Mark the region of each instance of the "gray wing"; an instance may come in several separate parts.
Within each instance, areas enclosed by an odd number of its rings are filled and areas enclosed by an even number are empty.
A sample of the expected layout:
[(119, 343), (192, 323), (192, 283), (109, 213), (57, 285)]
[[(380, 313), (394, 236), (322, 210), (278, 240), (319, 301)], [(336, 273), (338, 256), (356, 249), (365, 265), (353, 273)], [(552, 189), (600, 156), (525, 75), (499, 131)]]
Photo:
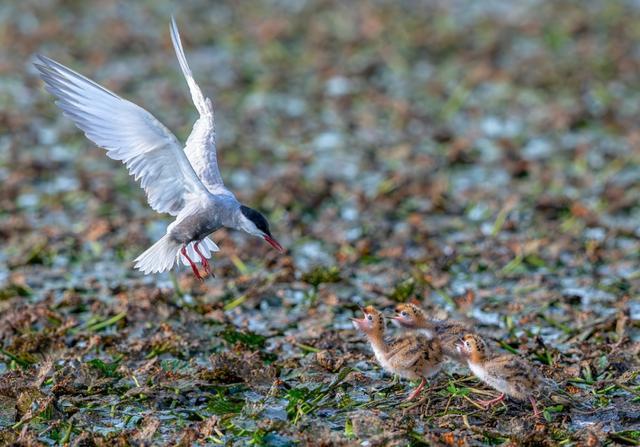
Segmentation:
[(170, 29), (172, 42), (182, 71), (187, 82), (194, 104), (200, 115), (198, 119), (194, 124), (192, 131), (186, 143), (185, 152), (190, 162), (201, 181), (212, 194), (231, 194), (224, 186), (218, 165), (215, 136), (215, 128), (213, 108), (210, 99), (204, 97), (200, 88), (195, 81), (185, 56), (175, 19), (172, 17)]
[(39, 71), (48, 91), (59, 99), (55, 102), (62, 110), (85, 134), (94, 143), (107, 150), (107, 156), (113, 159), (122, 161), (136, 181), (140, 180), (141, 187), (145, 190), (149, 205), (157, 212), (177, 215), (190, 199), (209, 194), (197, 176), (174, 135), (147, 111), (133, 103), (122, 98), (76, 72), (46, 57), (38, 55), (39, 63), (34, 64)]

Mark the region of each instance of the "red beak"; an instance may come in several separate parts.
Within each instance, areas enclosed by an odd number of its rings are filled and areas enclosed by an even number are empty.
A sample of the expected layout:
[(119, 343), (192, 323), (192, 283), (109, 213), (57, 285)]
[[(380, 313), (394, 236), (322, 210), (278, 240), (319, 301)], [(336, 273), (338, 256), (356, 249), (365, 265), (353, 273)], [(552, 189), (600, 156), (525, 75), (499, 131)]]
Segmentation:
[(270, 236), (268, 235), (264, 235), (263, 237), (265, 241), (275, 249), (284, 254), (285, 250), (280, 244), (280, 243)]

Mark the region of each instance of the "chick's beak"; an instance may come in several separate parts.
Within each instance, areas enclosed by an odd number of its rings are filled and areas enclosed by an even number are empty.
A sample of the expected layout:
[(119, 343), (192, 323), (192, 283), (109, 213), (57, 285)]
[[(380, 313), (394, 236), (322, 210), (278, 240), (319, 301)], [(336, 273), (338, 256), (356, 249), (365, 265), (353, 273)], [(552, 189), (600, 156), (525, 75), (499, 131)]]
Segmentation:
[(265, 241), (275, 249), (284, 254), (285, 250), (277, 240), (270, 236), (265, 234), (263, 237)]
[(366, 322), (365, 318), (357, 319), (359, 318), (351, 318), (351, 320), (355, 328), (359, 330), (364, 330)]

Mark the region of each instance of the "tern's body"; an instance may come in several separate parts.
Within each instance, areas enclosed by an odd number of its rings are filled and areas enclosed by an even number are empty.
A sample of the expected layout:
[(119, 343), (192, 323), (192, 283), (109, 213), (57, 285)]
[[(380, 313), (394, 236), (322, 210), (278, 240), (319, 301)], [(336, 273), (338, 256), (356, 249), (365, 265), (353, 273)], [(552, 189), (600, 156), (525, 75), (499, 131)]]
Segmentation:
[(510, 354), (496, 355), (489, 351), (486, 344), (482, 338), (475, 334), (467, 334), (461, 338), (457, 349), (467, 360), (469, 368), (478, 379), (501, 393), (497, 398), (478, 402), (488, 407), (503, 400), (507, 396), (519, 401), (528, 399), (531, 403), (536, 418), (539, 414), (533, 394), (540, 388), (541, 382), (540, 376), (534, 367), (523, 359)]
[(212, 195), (203, 200), (193, 209), (187, 210), (182, 217), (180, 214), (176, 219), (167, 229), (167, 233), (174, 242), (184, 245), (188, 244), (193, 241), (198, 241), (203, 239), (210, 234), (224, 227), (233, 227), (233, 218), (236, 213), (236, 210), (240, 208), (240, 204), (233, 196), (219, 195)]
[(46, 57), (39, 56), (40, 64), (35, 64), (49, 92), (58, 98), (57, 104), (93, 142), (107, 150), (109, 157), (123, 162), (145, 191), (150, 207), (160, 213), (167, 213), (175, 217), (175, 221), (168, 227), (166, 235), (136, 259), (136, 267), (145, 273), (169, 271), (178, 259), (191, 266), (196, 276), (200, 275), (195, 263), (201, 262), (206, 271), (210, 271), (207, 260), (218, 247), (206, 236), (223, 227), (238, 229), (263, 239), (281, 252), (283, 248), (272, 238), (267, 221), (260, 213), (241, 204), (224, 185), (218, 166), (215, 138), (214, 114), (211, 101), (203, 95), (194, 79), (185, 57), (175, 21), (171, 21), (171, 36), (175, 51), (199, 115), (184, 148), (170, 131), (148, 112), (68, 68)]

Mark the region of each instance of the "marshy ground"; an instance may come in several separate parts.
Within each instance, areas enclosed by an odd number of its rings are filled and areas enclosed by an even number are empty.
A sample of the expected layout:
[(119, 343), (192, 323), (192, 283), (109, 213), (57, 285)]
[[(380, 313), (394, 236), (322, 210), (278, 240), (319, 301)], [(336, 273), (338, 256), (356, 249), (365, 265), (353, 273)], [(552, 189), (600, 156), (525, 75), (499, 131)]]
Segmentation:
[[(456, 1), (352, 3), (333, 1), (204, 2), (76, 2), (3, 1), (0, 10), (0, 444), (143, 445), (512, 445), (640, 444), (640, 6), (633, 1)], [(216, 277), (200, 284), (189, 272), (143, 277), (132, 269), (131, 261), (163, 233), (169, 220), (148, 209), (142, 192), (119, 163), (108, 159), (59, 113), (30, 66), (38, 51), (76, 69), (149, 110), (181, 138), (187, 137), (196, 114), (169, 41), (169, 15), (175, 12), (195, 77), (215, 104), (222, 175), (241, 200), (268, 213), (274, 234), (290, 252), (281, 256), (259, 240), (221, 231), (213, 237), (223, 251), (213, 260)], [(508, 402), (485, 412), (471, 401), (495, 395), (461, 368), (450, 368), (432, 382), (432, 390), (418, 403), (402, 403), (412, 384), (394, 382), (373, 363), (370, 349), (348, 321), (364, 303), (386, 309), (413, 299), (438, 316), (468, 319), (501, 351), (511, 351), (526, 358), (561, 385), (561, 393), (540, 397), (544, 420), (533, 420), (529, 405)]]

